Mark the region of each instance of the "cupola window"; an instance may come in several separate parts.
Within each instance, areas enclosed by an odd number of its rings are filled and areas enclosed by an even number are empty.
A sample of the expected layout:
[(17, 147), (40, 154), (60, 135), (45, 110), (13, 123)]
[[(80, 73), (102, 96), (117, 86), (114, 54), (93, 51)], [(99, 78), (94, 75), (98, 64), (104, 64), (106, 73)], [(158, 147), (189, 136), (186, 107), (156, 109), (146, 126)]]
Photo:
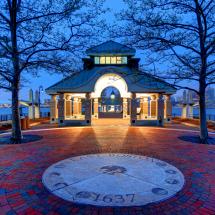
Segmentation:
[(94, 60), (95, 64), (127, 64), (127, 57), (117, 56), (102, 56), (100, 57), (94, 57)]

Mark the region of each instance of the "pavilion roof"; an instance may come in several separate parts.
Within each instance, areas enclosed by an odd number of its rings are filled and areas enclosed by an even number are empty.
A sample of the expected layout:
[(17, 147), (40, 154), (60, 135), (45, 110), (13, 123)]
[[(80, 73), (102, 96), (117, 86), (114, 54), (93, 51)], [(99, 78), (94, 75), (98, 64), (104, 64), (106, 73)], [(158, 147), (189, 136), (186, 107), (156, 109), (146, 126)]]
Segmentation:
[(77, 93), (81, 93), (94, 92), (94, 88), (97, 80), (103, 75), (109, 73), (117, 74), (121, 76), (126, 81), (128, 88), (128, 92), (145, 93), (161, 93), (172, 94), (176, 92), (176, 89), (172, 85), (149, 74), (139, 70), (125, 66), (123, 67), (111, 66), (101, 67), (97, 66), (89, 70), (84, 70), (80, 72), (74, 74), (62, 80), (46, 89), (47, 94), (57, 94), (61, 92)]
[(95, 56), (108, 55), (112, 56), (110, 55), (130, 56), (134, 56), (136, 52), (136, 50), (127, 46), (114, 41), (110, 41), (112, 40), (108, 41), (93, 47), (86, 50), (86, 54), (90, 56)]

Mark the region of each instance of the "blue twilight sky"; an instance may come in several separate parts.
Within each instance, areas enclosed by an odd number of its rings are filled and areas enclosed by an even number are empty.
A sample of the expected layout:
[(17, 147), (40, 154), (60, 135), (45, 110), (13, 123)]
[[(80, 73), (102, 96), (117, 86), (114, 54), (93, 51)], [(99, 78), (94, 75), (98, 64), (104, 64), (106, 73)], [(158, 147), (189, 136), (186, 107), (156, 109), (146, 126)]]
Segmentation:
[[(44, 89), (61, 80), (63, 75), (57, 74), (49, 75), (51, 74), (44, 72), (46, 71), (43, 71), (39, 73), (39, 77), (33, 77), (29, 75), (25, 78), (29, 81), (25, 82), (25, 86), (21, 89), (20, 94), (20, 99), (24, 100), (28, 100), (29, 89), (33, 89), (34, 91), (36, 90), (42, 85)], [(114, 15), (114, 13), (120, 11), (125, 5), (122, 0), (106, 0), (105, 4), (104, 6), (111, 9), (111, 11), (106, 14), (105, 19), (106, 17), (108, 22), (113, 22), (115, 18)], [(4, 90), (0, 89), (0, 104), (3, 103), (10, 103), (11, 98), (11, 94), (7, 92)], [(41, 99), (49, 98), (49, 96), (44, 93), (41, 94)]]
[[(39, 77), (33, 77), (27, 74), (24, 78), (28, 80), (24, 82), (25, 86), (21, 89), (20, 94), (20, 99), (24, 100), (28, 100), (29, 89), (33, 89), (34, 91), (36, 90), (42, 85), (44, 89), (54, 84), (59, 81), (63, 78), (63, 76), (59, 74), (55, 74), (51, 75), (47, 72), (43, 70), (44, 71), (39, 72)], [(107, 21), (109, 23), (113, 23), (115, 20), (114, 13), (118, 12), (126, 6), (123, 0), (106, 0), (105, 5), (105, 7), (110, 8), (110, 12), (109, 12), (103, 16)], [(11, 99), (11, 94), (1, 89), (0, 90), (0, 104), (3, 103), (10, 103)], [(45, 98), (49, 98), (49, 96), (45, 94), (45, 92), (41, 94), (41, 96), (42, 102)], [(141, 53), (142, 52), (138, 51), (136, 56), (142, 58)], [(139, 63), (144, 63), (143, 60)]]

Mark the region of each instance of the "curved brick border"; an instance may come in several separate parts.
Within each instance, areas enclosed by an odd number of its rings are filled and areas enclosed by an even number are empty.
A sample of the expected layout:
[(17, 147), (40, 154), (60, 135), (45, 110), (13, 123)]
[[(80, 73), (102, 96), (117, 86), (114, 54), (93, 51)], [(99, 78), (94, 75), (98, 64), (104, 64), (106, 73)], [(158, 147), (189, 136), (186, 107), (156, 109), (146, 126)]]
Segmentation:
[[(215, 187), (214, 183), (215, 179), (215, 146), (194, 144), (180, 140), (178, 137), (184, 135), (184, 131), (177, 131), (165, 129), (124, 127), (92, 128), (74, 128), (62, 129), (28, 132), (33, 134), (42, 135), (43, 139), (36, 142), (20, 145), (0, 145), (0, 214), (87, 214), (85, 215), (94, 214), (159, 214), (215, 214)], [(182, 191), (172, 198), (160, 203), (147, 205), (143, 207), (111, 208), (105, 208), (72, 204), (50, 194), (44, 187), (41, 181), (42, 174), (47, 167), (56, 162), (72, 156), (91, 153), (98, 153), (100, 152), (111, 152), (130, 153), (144, 155), (164, 160), (175, 166), (182, 171), (185, 176), (186, 184)], [(192, 134), (188, 130), (186, 134)]]

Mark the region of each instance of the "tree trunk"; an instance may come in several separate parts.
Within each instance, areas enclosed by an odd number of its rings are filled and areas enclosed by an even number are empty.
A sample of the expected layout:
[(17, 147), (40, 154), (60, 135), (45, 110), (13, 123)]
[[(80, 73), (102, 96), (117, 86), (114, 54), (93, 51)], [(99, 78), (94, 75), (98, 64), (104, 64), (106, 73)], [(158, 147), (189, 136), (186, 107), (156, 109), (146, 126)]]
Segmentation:
[(12, 55), (13, 69), (14, 71), (12, 84), (11, 89), (12, 87), (12, 135), (11, 139), (13, 143), (17, 144), (21, 143), (22, 137), (20, 122), (19, 103), (19, 91), (20, 77), (19, 58), (19, 54), (17, 46), (17, 14), (18, 10), (17, 5), (17, 0), (13, 0), (11, 4), (9, 4), (10, 16), (10, 29), (11, 33), (12, 51)]
[(199, 99), (200, 115), (200, 137), (201, 143), (206, 144), (207, 144), (208, 135), (207, 122), (206, 115), (206, 111), (205, 94), (205, 89), (201, 89), (200, 92)]
[(17, 144), (21, 143), (22, 137), (22, 135), (20, 123), (19, 103), (19, 88), (17, 83), (17, 86), (13, 86), (12, 89), (12, 138), (11, 136), (12, 143)]
[(198, 26), (199, 35), (199, 39), (201, 58), (201, 68), (199, 80), (199, 98), (200, 118), (200, 139), (203, 144), (207, 144), (208, 134), (207, 124), (206, 113), (205, 93), (206, 87), (206, 81), (207, 61), (207, 55), (205, 45), (205, 40), (203, 24), (202, 17), (201, 9), (202, 9), (200, 4), (198, 0), (195, 0), (196, 10), (195, 12), (196, 14)]

